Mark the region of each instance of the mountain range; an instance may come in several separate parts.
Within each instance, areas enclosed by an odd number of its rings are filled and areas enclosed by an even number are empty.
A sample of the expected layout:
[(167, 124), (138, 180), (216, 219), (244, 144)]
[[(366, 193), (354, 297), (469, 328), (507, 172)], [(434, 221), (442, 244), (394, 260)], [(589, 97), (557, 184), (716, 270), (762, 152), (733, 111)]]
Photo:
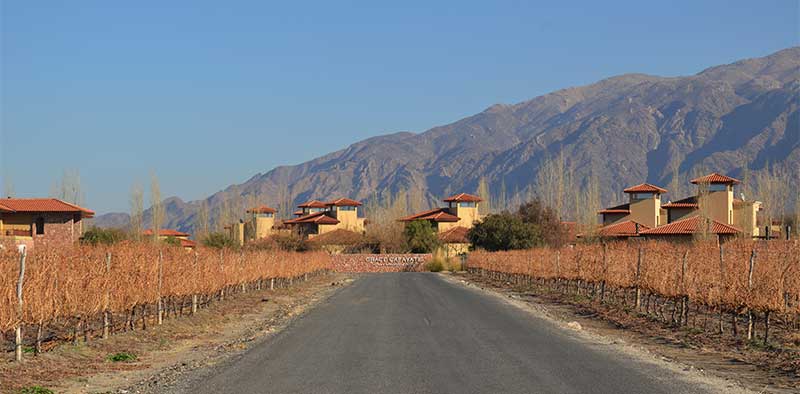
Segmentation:
[[(590, 178), (596, 179), (602, 202), (619, 200), (622, 188), (644, 182), (667, 186), (676, 170), (682, 184), (701, 171), (714, 171), (736, 176), (741, 174), (745, 165), (755, 172), (770, 166), (782, 166), (800, 183), (800, 47), (791, 47), (768, 56), (712, 67), (692, 76), (666, 77), (627, 73), (584, 86), (563, 89), (512, 105), (494, 104), (478, 114), (420, 133), (402, 132), (378, 136), (354, 143), (348, 147), (298, 165), (278, 167), (209, 196), (206, 201), (213, 217), (231, 197), (285, 208), (308, 199), (326, 199), (344, 196), (365, 201), (405, 190), (420, 190), (426, 205), (458, 192), (476, 192), (481, 178), (486, 180), (492, 195), (525, 195), (536, 192), (538, 175), (553, 157), (561, 157), (575, 180), (574, 188), (586, 184)], [(165, 227), (192, 231), (202, 201), (185, 202), (175, 196), (165, 200)], [(122, 226), (128, 222), (127, 214), (113, 213), (97, 216), (95, 224), (102, 227)], [(149, 210), (145, 212), (145, 222), (149, 221)]]

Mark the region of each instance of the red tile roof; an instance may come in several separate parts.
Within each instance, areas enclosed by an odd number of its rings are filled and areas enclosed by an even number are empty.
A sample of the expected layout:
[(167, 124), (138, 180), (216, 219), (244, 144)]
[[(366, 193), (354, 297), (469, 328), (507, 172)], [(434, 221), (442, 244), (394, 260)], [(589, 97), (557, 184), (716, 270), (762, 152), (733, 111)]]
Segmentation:
[(410, 222), (408, 221), (425, 220), (430, 220), (436, 222), (458, 222), (460, 218), (447, 212), (447, 208), (438, 208), (414, 214), (400, 219), (398, 221)]
[(325, 203), (317, 200), (311, 200), (299, 205), (298, 204), (298, 208), (326, 208), (327, 206)]
[(297, 216), (301, 216), (303, 215), (303, 211), (302, 210), (298, 210), (293, 212), (293, 215)]
[(464, 193), (461, 193), (456, 195), (448, 197), (443, 200), (445, 202), (479, 202), (484, 201), (480, 197)]
[(261, 206), (255, 207), (248, 210), (247, 209), (247, 213), (263, 214), (264, 213), (273, 213), (273, 214), (277, 212), (276, 209), (263, 205)]
[(643, 231), (651, 229), (647, 226), (632, 220), (628, 220), (622, 222), (613, 224), (603, 227), (598, 230), (598, 235), (605, 237), (619, 237), (636, 236)]
[(702, 184), (709, 183), (716, 184), (714, 183), (729, 184), (737, 184), (741, 182), (736, 179), (723, 175), (716, 173), (712, 173), (689, 181), (694, 184)]
[[(694, 216), (683, 219), (656, 228), (641, 232), (642, 235), (673, 235), (692, 234), (700, 232), (704, 222), (700, 216)], [(709, 231), (714, 234), (736, 234), (741, 231), (735, 227), (710, 219), (711, 223)]]
[(284, 221), (284, 224), (298, 224), (305, 223), (328, 224), (337, 224), (341, 222), (333, 217), (327, 216), (325, 212), (317, 212), (308, 215), (302, 216), (297, 218)]
[[(186, 237), (190, 236), (190, 234), (171, 229), (160, 229), (158, 235), (168, 237), (172, 236), (173, 237)], [(149, 236), (153, 235), (152, 229), (147, 229), (142, 232), (142, 235)]]
[(667, 190), (657, 186), (647, 183), (643, 183), (641, 184), (624, 189), (624, 193), (666, 193)]
[(188, 239), (185, 239), (179, 238), (180, 246), (187, 248), (193, 248), (197, 246), (196, 242)]
[(363, 204), (358, 201), (346, 198), (340, 198), (326, 203), (327, 206), (360, 206)]
[(662, 208), (668, 209), (675, 208), (698, 208), (697, 197), (695, 196), (691, 196), (686, 198), (672, 202), (669, 202), (663, 205), (662, 204)]
[(470, 243), (470, 242), (467, 236), (469, 229), (459, 226), (447, 230), (438, 234), (438, 238), (445, 243)]
[(625, 203), (617, 206), (600, 210), (596, 213), (603, 214), (607, 214), (620, 213), (629, 214), (630, 210), (629, 203)]
[(7, 198), (5, 199), (0, 199), (0, 211), (13, 213), (18, 212), (30, 213), (31, 212), (65, 212), (80, 213), (83, 218), (90, 218), (94, 216), (94, 212), (88, 209), (54, 198)]

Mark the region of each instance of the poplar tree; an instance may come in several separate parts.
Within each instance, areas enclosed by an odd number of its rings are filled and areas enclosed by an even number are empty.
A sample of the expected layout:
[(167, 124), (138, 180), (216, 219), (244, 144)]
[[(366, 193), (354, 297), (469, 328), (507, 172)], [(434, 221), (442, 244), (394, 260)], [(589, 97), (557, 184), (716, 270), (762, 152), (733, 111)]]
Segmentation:
[(164, 218), (163, 205), (162, 207), (160, 188), (158, 178), (154, 172), (151, 176), (151, 225), (153, 232), (153, 237), (154, 241), (158, 241), (158, 235)]
[(141, 187), (137, 182), (131, 187), (130, 202), (130, 231), (132, 239), (139, 241), (143, 230), (143, 212), (144, 208), (143, 197), (143, 192)]

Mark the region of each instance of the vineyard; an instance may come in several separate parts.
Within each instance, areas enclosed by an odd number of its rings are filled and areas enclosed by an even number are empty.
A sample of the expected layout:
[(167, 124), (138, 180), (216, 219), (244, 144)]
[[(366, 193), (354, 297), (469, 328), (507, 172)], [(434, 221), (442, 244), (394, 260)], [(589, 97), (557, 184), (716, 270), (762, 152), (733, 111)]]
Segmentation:
[[(56, 342), (60, 340), (87, 340), (93, 335), (106, 337), (116, 331), (133, 329), (137, 326), (145, 329), (148, 324), (159, 324), (165, 318), (194, 312), (214, 301), (239, 292), (287, 286), (293, 282), (329, 270), (329, 256), (325, 253), (302, 253), (275, 251), (242, 251), (207, 249), (188, 251), (178, 247), (126, 243), (107, 247), (81, 247), (57, 249), (37, 248), (26, 256), (10, 252), (0, 253), (0, 331), (4, 338), (15, 329), (25, 333), (24, 341), (16, 341), (18, 359), (23, 343), (28, 343), (38, 352), (43, 350), (43, 342)], [(24, 260), (24, 273), (21, 304), (16, 294), (22, 260)]]
[[(743, 334), (750, 341), (757, 335), (755, 325), (758, 320), (764, 344), (768, 342), (771, 321), (779, 321), (792, 332), (800, 332), (800, 244), (796, 241), (758, 242), (739, 240), (720, 245), (713, 243), (620, 242), (604, 244), (590, 244), (558, 249), (544, 248), (520, 251), (470, 253), (466, 268), (473, 273), (519, 285), (542, 286), (550, 290), (584, 297), (597, 302), (622, 304), (628, 309), (673, 325), (705, 328), (709, 314), (717, 319), (713, 329), (721, 332), (726, 325), (738, 336), (740, 321), (747, 334)], [(701, 324), (697, 320), (697, 315), (705, 316)]]

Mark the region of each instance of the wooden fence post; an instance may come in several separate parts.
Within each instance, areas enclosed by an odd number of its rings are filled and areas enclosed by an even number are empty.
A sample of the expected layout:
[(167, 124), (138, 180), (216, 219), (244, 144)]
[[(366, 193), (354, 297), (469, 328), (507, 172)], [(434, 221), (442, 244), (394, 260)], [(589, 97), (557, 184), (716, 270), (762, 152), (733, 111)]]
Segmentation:
[(641, 305), (641, 293), (640, 280), (642, 257), (642, 249), (641, 244), (638, 249), (638, 256), (637, 260), (635, 281), (636, 285), (635, 290), (635, 309), (638, 311)]
[(163, 251), (159, 249), (158, 268), (157, 293), (157, 324), (160, 325), (163, 323), (163, 303), (161, 294), (162, 288), (163, 259)]
[(600, 295), (600, 299), (601, 303), (604, 302), (605, 297), (605, 293), (607, 278), (607, 272), (608, 268), (607, 259), (607, 243), (604, 241), (602, 245), (603, 247), (603, 254), (602, 258), (603, 264), (603, 278), (601, 284)]
[[(751, 296), (750, 292), (752, 291), (754, 266), (756, 257), (756, 250), (752, 249), (750, 258), (749, 262), (748, 283), (748, 301), (750, 301)], [(747, 311), (747, 339), (752, 341), (753, 335), (753, 313), (752, 308), (748, 306)]]
[(224, 271), (224, 263), (223, 252), (220, 248), (220, 254), (219, 252), (220, 259), (219, 264), (220, 262), (220, 267), (221, 275), (223, 279), (223, 283), (220, 290), (219, 295), (219, 300), (223, 302), (225, 295), (225, 289), (226, 285)]
[(689, 250), (686, 250), (683, 256), (682, 262), (681, 273), (681, 291), (682, 295), (681, 300), (681, 315), (679, 325), (686, 325), (688, 322), (688, 296), (685, 281), (688, 259)]
[(22, 361), (22, 331), (23, 309), (23, 286), (25, 270), (25, 266), (27, 253), (23, 248), (20, 257), (18, 281), (16, 289), (17, 301), (17, 325), (15, 329), (15, 359), (18, 363)]
[(722, 301), (724, 298), (725, 268), (724, 263), (724, 249), (721, 243), (719, 247), (720, 277), (719, 286), (720, 292), (719, 311), (719, 315), (718, 330), (719, 334), (724, 334), (724, 311)]
[[(195, 270), (194, 274), (195, 284), (197, 283), (197, 279), (199, 271), (198, 258), (198, 254), (196, 250), (194, 253), (194, 270)], [(198, 294), (195, 292), (192, 296), (192, 300), (191, 313), (194, 314), (197, 312), (198, 306)]]
[(110, 281), (110, 271), (111, 261), (112, 257), (110, 252), (107, 252), (105, 262), (105, 272), (107, 281), (107, 285), (105, 297), (103, 317), (103, 324), (102, 339), (107, 339), (109, 335), (110, 331), (110, 291), (108, 288)]

